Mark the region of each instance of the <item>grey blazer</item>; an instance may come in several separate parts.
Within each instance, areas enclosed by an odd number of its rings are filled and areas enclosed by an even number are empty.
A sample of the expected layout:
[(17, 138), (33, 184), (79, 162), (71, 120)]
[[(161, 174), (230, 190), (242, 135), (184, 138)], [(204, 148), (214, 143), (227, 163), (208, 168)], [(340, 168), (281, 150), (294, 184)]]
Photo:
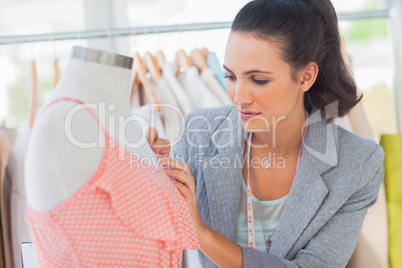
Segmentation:
[[(367, 210), (376, 202), (378, 193), (384, 174), (383, 162), (384, 154), (382, 148), (373, 141), (359, 137), (331, 123), (326, 124), (317, 110), (309, 116), (309, 122), (302, 148), (302, 155), (277, 229), (269, 253), (243, 247), (243, 267), (345, 267), (355, 247)], [(173, 144), (172, 157), (188, 164), (195, 181), (198, 206), (201, 218), (211, 227), (235, 242), (241, 184), (241, 177), (244, 142), (247, 134), (243, 128), (236, 110), (231, 106), (216, 108), (199, 109), (188, 115), (183, 123), (180, 137)], [(200, 252), (204, 268), (217, 266)]]

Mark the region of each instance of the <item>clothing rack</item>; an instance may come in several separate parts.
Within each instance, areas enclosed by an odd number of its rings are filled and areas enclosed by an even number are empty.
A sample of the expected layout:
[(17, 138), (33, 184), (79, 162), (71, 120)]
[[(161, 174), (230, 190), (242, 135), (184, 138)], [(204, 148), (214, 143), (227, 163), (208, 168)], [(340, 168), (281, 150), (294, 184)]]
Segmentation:
[(195, 31), (221, 29), (225, 29), (231, 27), (231, 22), (215, 22), (211, 23), (182, 24), (159, 26), (148, 26), (128, 28), (109, 29), (73, 32), (68, 32), (43, 34), (12, 36), (0, 36), (0, 45), (23, 43), (60, 41), (65, 40), (83, 39), (104, 38), (110, 38), (127, 36), (131, 36), (151, 34), (157, 34), (177, 32)]
[[(214, 30), (230, 28), (232, 22), (214, 22), (210, 23), (178, 24), (174, 25), (156, 26), (143, 26), (128, 28), (109, 29), (85, 31), (53, 33), (42, 34), (26, 35), (4, 36), (0, 36), (0, 45), (6, 45), (23, 43), (44, 42), (48, 42), (79, 39), (108, 38), (153, 34), (157, 34), (177, 32)], [(373, 11), (368, 12), (348, 13), (338, 14), (338, 20), (354, 20), (363, 19), (386, 18), (390, 16), (388, 8), (383, 10)]]

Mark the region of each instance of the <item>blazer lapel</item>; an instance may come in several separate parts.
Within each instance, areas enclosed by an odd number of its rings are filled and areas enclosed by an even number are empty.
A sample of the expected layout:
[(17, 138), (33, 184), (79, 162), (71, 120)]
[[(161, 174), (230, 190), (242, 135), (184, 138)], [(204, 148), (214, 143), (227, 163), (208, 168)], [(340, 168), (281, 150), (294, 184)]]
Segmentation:
[(309, 118), (309, 123), (303, 145), (301, 158), (281, 217), (279, 225), (274, 236), (270, 253), (274, 254), (280, 258), (286, 258), (295, 243), (312, 220), (324, 201), (328, 193), (328, 189), (322, 177), (321, 176), (338, 164), (337, 152), (337, 126), (333, 124), (327, 124), (322, 120), (317, 120), (317, 115), (312, 114)]
[[(318, 112), (309, 116), (309, 123), (303, 143), (302, 155), (279, 224), (275, 234), (270, 252), (281, 258), (285, 258), (292, 248), (294, 244), (314, 217), (328, 193), (328, 189), (322, 177), (330, 169), (337, 165), (337, 125), (327, 124), (322, 120)], [(216, 139), (217, 143), (223, 144), (233, 137), (236, 141), (233, 145), (218, 149), (215, 154), (210, 154), (211, 158), (203, 163), (203, 175), (205, 182), (210, 215), (210, 226), (214, 229), (235, 242), (238, 215), (241, 184), (241, 176), (243, 164), (243, 156), (245, 139), (247, 132), (243, 129), (236, 113), (232, 112), (229, 116), (234, 124), (232, 132), (224, 132), (220, 126), (216, 132), (220, 132), (219, 138)]]
[[(238, 157), (232, 157), (236, 155), (240, 156), (240, 162), (242, 157), (242, 153), (229, 150), (217, 154), (212, 158), (218, 160), (212, 160), (205, 162), (203, 168), (210, 213), (211, 227), (233, 241), (235, 240), (236, 229), (237, 225), (237, 220), (239, 209), (240, 190), (241, 182), (241, 165), (237, 161)], [(231, 168), (223, 170), (221, 167), (217, 168), (212, 168), (214, 162), (222, 161), (222, 159), (230, 159)]]
[(224, 144), (233, 138), (233, 143), (223, 148), (218, 148), (218, 152), (209, 159), (203, 164), (203, 175), (205, 182), (209, 206), (210, 218), (210, 226), (214, 229), (233, 241), (236, 239), (236, 232), (239, 209), (241, 182), (241, 176), (243, 164), (244, 141), (247, 133), (243, 128), (235, 109), (228, 116), (233, 124), (226, 130), (222, 124), (216, 132), (221, 134), (215, 137), (216, 144)]
[(328, 192), (328, 190), (320, 175), (308, 161), (303, 157), (300, 162), (283, 211), (280, 219), (280, 223), (276, 231), (271, 248), (270, 253), (274, 254), (280, 258), (285, 258), (287, 254), (291, 249), (293, 245), (300, 236), (312, 219), (321, 205)]

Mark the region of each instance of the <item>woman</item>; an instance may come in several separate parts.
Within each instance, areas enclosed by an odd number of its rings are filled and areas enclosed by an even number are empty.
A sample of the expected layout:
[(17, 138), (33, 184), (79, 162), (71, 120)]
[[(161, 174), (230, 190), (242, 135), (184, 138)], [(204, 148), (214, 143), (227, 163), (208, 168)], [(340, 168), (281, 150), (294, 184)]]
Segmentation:
[[(226, 72), (228, 90), (234, 106), (198, 110), (190, 114), (185, 121), (183, 135), (173, 149), (173, 159), (164, 159), (166, 171), (185, 198), (189, 206), (199, 241), (203, 267), (345, 267), (354, 249), (366, 212), (376, 201), (379, 188), (383, 178), (383, 149), (373, 142), (350, 133), (330, 122), (336, 117), (344, 115), (362, 99), (357, 96), (356, 87), (341, 55), (340, 40), (335, 11), (329, 0), (255, 0), (243, 7), (235, 18), (227, 44), (224, 65)], [(159, 139), (150, 139), (158, 143), (164, 143)]]

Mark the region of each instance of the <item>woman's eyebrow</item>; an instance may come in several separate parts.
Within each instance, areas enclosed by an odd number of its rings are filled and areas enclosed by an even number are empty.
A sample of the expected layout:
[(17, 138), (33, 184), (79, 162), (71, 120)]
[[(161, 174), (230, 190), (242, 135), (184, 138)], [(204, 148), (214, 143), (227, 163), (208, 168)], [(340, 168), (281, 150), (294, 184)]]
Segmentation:
[(233, 73), (228, 67), (223, 64), (222, 67), (227, 71)]
[[(244, 73), (246, 75), (254, 73), (259, 73), (272, 74), (272, 72), (257, 70), (251, 70)], [(222, 67), (227, 71), (233, 73), (227, 66), (223, 65)]]
[(245, 74), (248, 75), (246, 74), (259, 73), (272, 74), (272, 72), (257, 70), (251, 70), (244, 73)]

